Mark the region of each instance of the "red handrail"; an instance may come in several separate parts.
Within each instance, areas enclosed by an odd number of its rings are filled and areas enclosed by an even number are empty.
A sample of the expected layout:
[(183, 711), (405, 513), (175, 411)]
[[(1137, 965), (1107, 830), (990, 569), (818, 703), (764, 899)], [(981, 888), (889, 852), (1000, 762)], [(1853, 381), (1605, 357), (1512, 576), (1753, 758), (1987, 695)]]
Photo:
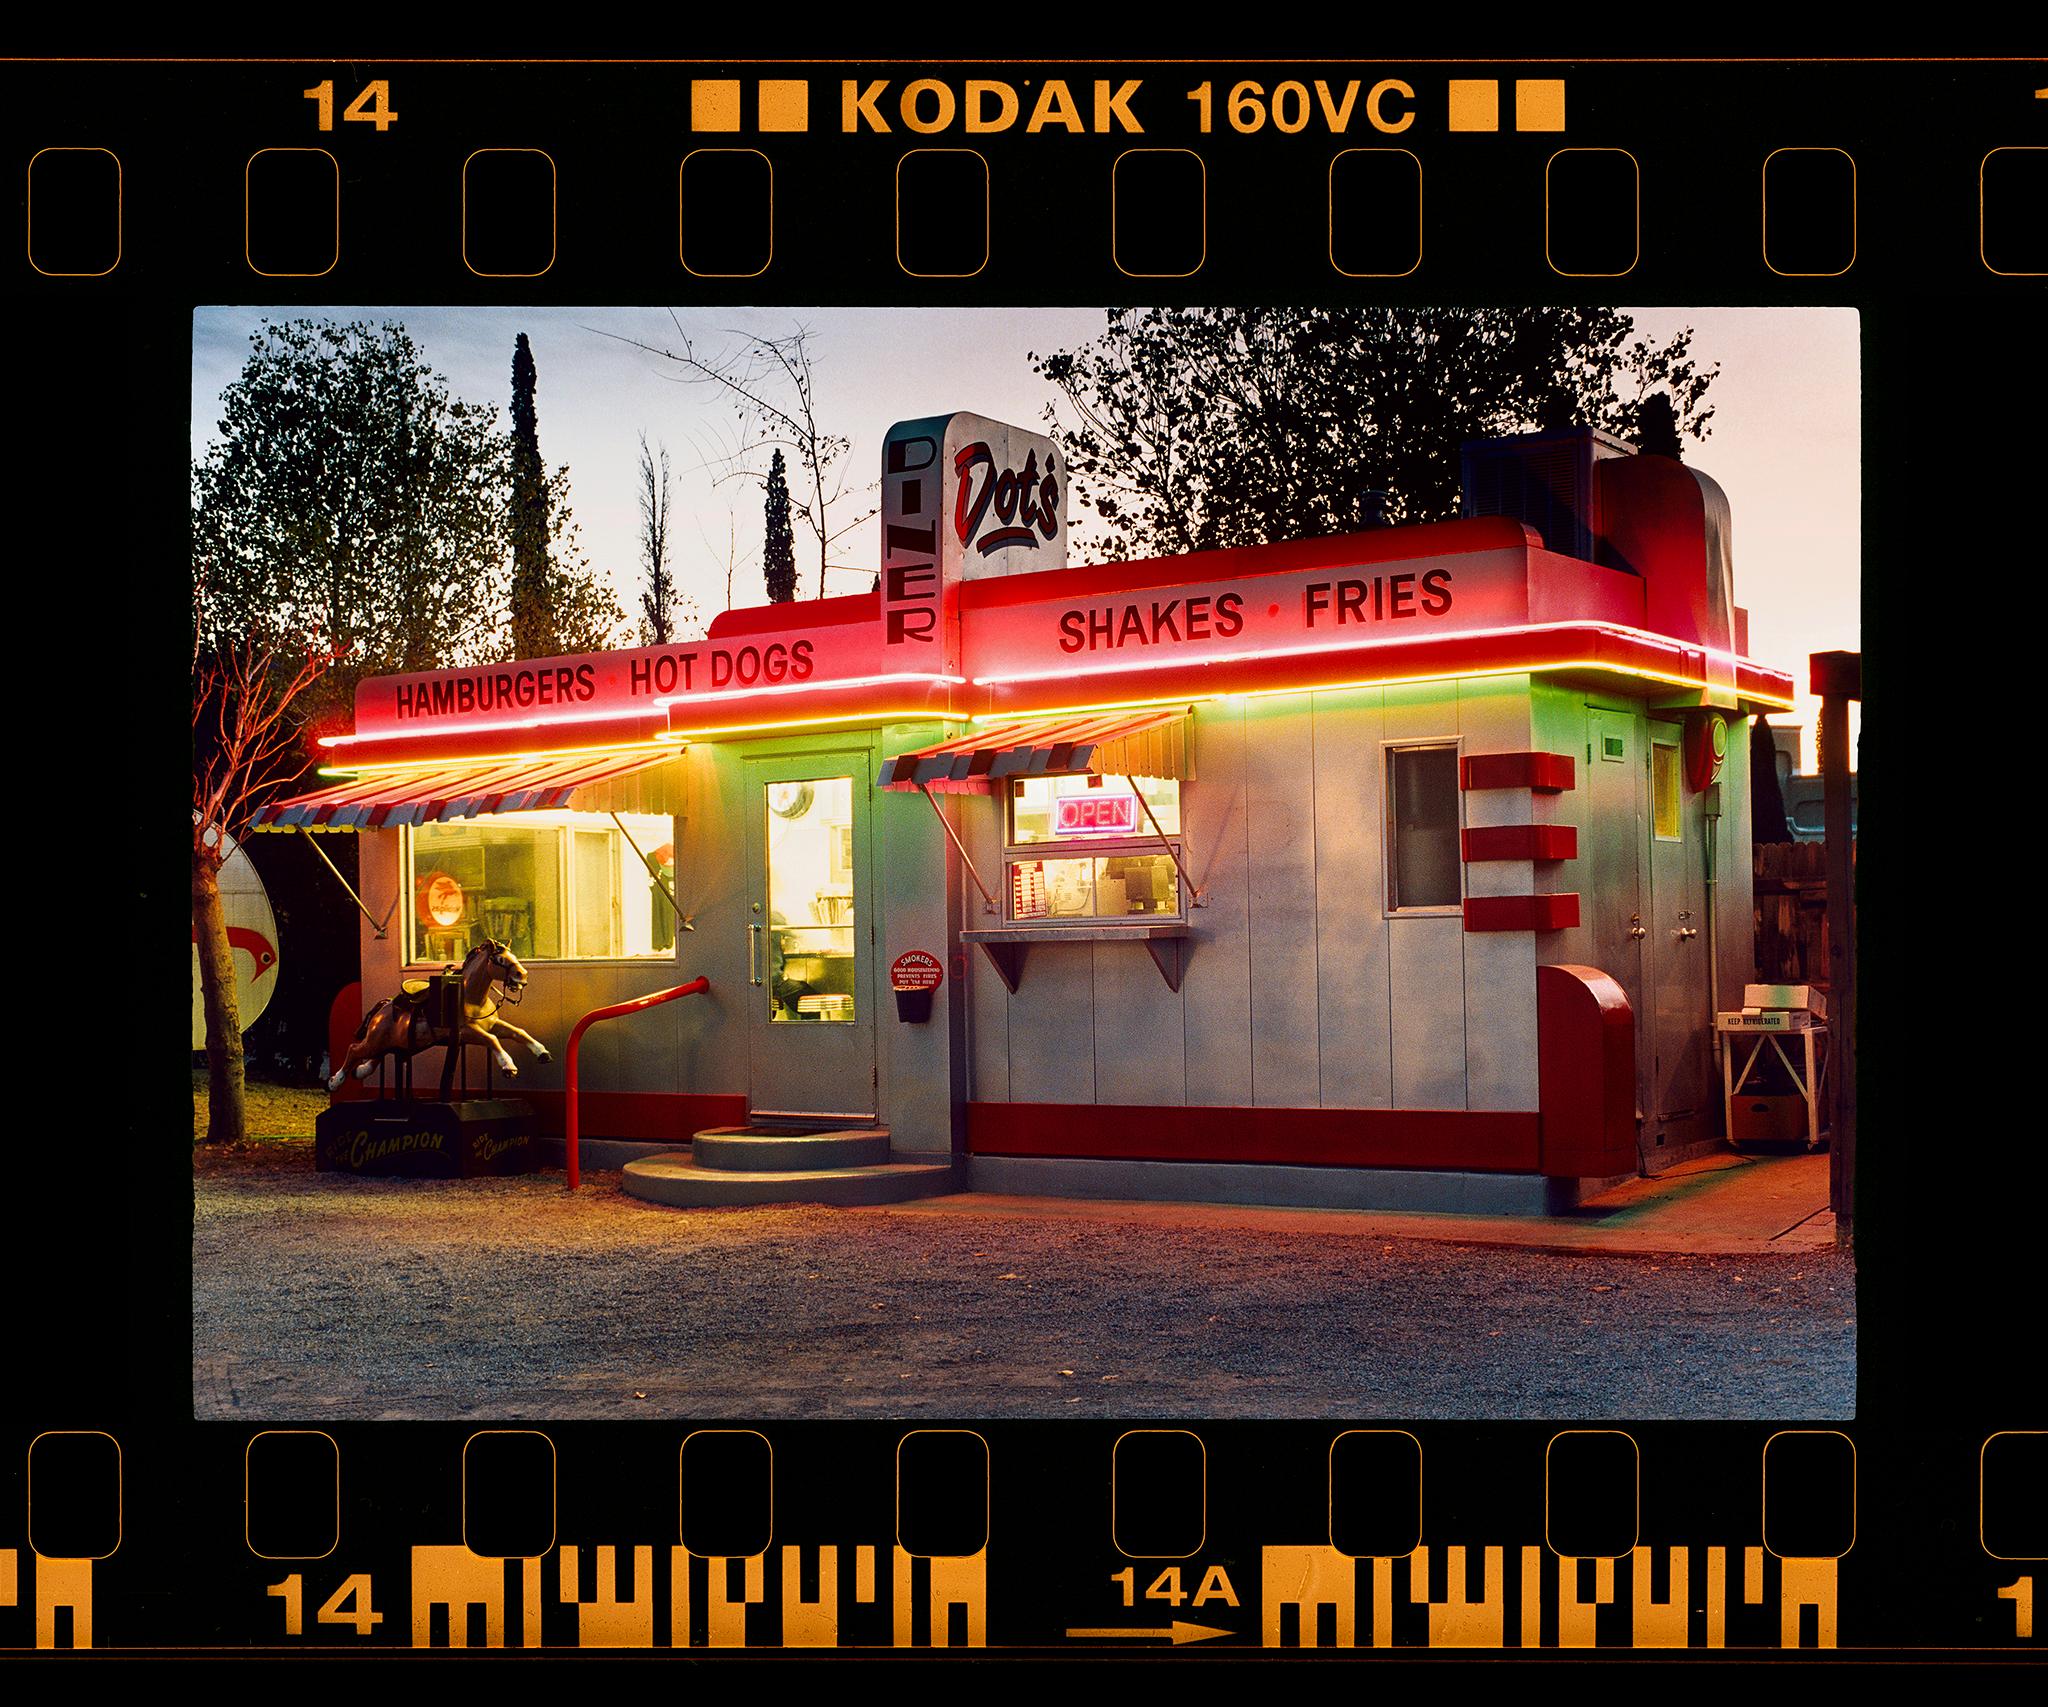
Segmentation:
[(572, 1030), (567, 1047), (566, 1080), (566, 1149), (568, 1190), (578, 1189), (580, 1181), (579, 1162), (579, 1115), (577, 1069), (580, 1041), (585, 1031), (595, 1022), (632, 1013), (679, 998), (706, 992), (710, 988), (708, 978), (699, 976), (686, 984), (632, 1000), (593, 1010), (582, 1017)]

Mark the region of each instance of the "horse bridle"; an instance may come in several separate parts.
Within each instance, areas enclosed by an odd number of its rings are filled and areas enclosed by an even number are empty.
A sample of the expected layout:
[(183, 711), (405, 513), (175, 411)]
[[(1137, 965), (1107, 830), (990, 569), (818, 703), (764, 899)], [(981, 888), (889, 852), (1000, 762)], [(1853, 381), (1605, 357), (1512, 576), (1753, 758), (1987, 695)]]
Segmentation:
[[(509, 979), (494, 976), (490, 982), (498, 986), (502, 997), (495, 1005), (500, 1006), (517, 1006), (524, 1000), (525, 979), (515, 985)], [(503, 956), (509, 953), (509, 946), (492, 943), (485, 946), (490, 957), (489, 964), (494, 974), (506, 971)], [(490, 992), (487, 986), (487, 999)]]

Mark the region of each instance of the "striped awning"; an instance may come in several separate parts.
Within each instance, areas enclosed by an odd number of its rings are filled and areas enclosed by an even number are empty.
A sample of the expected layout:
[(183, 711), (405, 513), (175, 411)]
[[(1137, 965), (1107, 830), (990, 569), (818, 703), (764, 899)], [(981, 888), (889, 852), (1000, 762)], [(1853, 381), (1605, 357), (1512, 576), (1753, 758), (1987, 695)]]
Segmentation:
[(257, 815), (252, 827), (259, 830), (361, 831), (514, 812), (557, 809), (672, 814), (679, 808), (672, 796), (679, 754), (615, 754), (572, 757), (468, 762), (387, 771), (272, 804)]
[(1091, 774), (1180, 780), (1190, 776), (1189, 714), (1185, 706), (1161, 710), (1033, 718), (984, 726), (971, 734), (889, 759), (882, 768), (878, 785), (891, 789), (927, 788), (939, 792), (990, 792), (994, 782), (1014, 777), (1051, 774)]

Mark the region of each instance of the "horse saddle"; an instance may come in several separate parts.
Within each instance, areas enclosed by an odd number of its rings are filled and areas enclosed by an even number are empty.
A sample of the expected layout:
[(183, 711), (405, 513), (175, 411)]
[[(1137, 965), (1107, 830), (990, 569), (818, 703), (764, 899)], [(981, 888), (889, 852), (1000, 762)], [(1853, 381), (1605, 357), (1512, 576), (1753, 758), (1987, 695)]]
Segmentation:
[(452, 1024), (462, 1009), (461, 976), (459, 969), (450, 966), (431, 978), (410, 978), (403, 980), (396, 1005), (407, 1012), (444, 1026)]

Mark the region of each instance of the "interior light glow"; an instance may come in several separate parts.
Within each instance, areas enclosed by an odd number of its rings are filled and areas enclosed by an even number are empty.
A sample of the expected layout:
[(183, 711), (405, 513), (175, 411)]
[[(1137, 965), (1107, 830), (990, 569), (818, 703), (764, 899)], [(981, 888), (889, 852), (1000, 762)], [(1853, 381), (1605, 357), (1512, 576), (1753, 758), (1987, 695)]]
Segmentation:
[(617, 756), (624, 758), (636, 755), (649, 759), (674, 757), (678, 745), (672, 737), (660, 744), (642, 743), (511, 753), (416, 757), (399, 760), (359, 761), (343, 759), (337, 764), (318, 767), (315, 774), (323, 776), (400, 772), (433, 773), (465, 768), (498, 767), (545, 764), (575, 759)]
[(880, 724), (892, 722), (961, 722), (970, 720), (967, 713), (936, 711), (926, 706), (908, 709), (868, 709), (806, 718), (798, 717), (783, 720), (707, 726), (671, 732), (674, 737), (708, 739), (716, 736), (782, 730), (799, 730), (849, 724)]
[[(1693, 653), (1727, 665), (1761, 667), (1739, 655), (1620, 624), (1580, 621), (1514, 625), (1387, 638), (1318, 641), (1209, 654), (1197, 657), (1173, 656), (1005, 674), (978, 675), (971, 679), (974, 686), (1016, 685), (1039, 681), (1150, 672), (1158, 670), (1256, 662), (1279, 658), (1367, 652), (1431, 643), (1453, 644), (1476, 640), (1532, 637), (1555, 633), (1585, 634), (1588, 630), (1665, 649)], [(1405, 676), (1401, 680), (1443, 679)]]
[[(1212, 702), (1223, 702), (1310, 692), (1331, 693), (1379, 687), (1421, 685), (1473, 678), (1547, 674), (1583, 670), (1630, 676), (1700, 691), (1729, 685), (1603, 660), (1568, 660), (1532, 664), (1468, 667), (1427, 674), (1403, 673), (1333, 682), (1311, 682), (1254, 689), (1234, 688), (1224, 693), (1178, 693), (1171, 696), (1068, 703), (1022, 711), (1016, 709), (971, 715), (969, 721), (979, 724), (1002, 724), (1026, 718), (1061, 717)], [(1795, 709), (1791, 698), (1737, 686), (1737, 696), (1785, 710)]]
[(658, 714), (652, 705), (619, 710), (583, 712), (559, 718), (529, 718), (488, 722), (384, 730), (320, 737), (316, 744), (330, 748), (388, 740), (409, 740), (522, 730), (536, 730), (564, 724), (584, 724), (610, 721), (645, 720)]

